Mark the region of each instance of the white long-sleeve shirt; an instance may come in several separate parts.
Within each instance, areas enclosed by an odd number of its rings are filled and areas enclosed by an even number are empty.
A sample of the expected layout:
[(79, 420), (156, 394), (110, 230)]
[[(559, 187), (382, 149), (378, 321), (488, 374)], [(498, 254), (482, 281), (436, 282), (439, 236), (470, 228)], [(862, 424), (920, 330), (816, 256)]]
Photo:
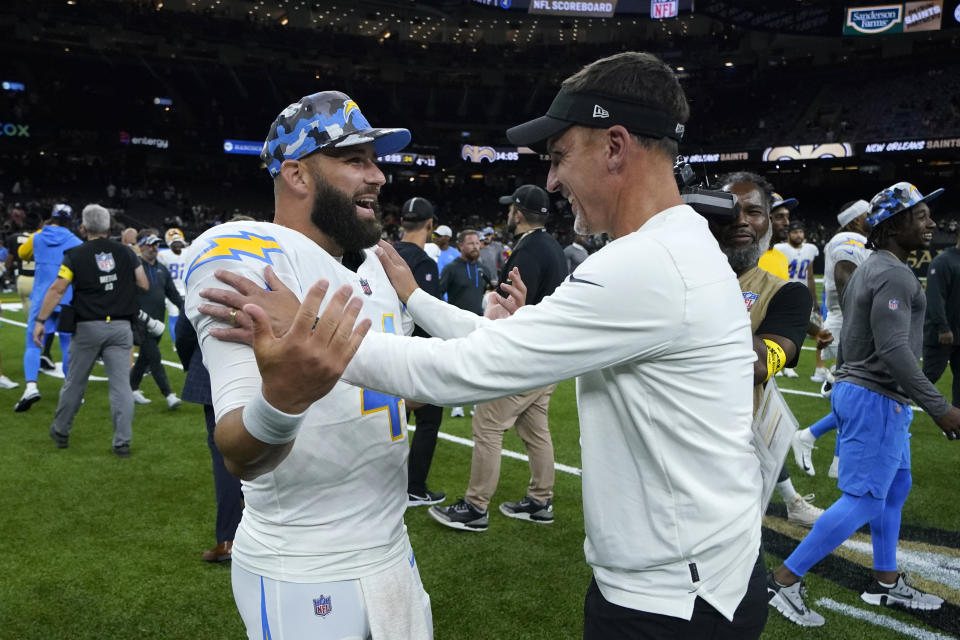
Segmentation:
[[(417, 291), (407, 305), (416, 322), (437, 338), (413, 339), (370, 333), (344, 375), (347, 380), (403, 397), (443, 405), (457, 405), (509, 395), (576, 376), (581, 429), (586, 556), (605, 599), (624, 607), (690, 619), (696, 596), (700, 596), (730, 620), (745, 592), (760, 544), (760, 469), (750, 441), (754, 356), (749, 321), (737, 279), (702, 218), (685, 205), (660, 212), (638, 230), (611, 243), (585, 260), (554, 294), (504, 320), (492, 322), (464, 313)], [(497, 359), (476, 359), (479, 351), (501, 354)]]

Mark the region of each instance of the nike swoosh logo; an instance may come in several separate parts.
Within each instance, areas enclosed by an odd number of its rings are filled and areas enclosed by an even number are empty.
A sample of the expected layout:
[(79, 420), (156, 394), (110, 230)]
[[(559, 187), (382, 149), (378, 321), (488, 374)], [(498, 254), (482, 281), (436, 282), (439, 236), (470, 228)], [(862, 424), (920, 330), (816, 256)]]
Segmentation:
[(578, 278), (572, 274), (569, 277), (569, 281), (573, 283), (580, 283), (587, 284), (599, 287), (603, 287), (603, 285), (590, 281)]
[(847, 250), (845, 249), (844, 251), (849, 254), (852, 255), (854, 254), (854, 251), (852, 250)]

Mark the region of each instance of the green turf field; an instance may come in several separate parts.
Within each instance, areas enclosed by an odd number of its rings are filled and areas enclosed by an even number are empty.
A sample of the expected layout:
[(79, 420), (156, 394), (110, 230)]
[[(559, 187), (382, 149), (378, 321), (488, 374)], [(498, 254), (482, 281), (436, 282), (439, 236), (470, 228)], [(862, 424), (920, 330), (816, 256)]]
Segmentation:
[[(229, 565), (207, 565), (199, 553), (214, 543), (214, 494), (201, 407), (187, 404), (170, 413), (151, 378), (141, 387), (154, 404), (137, 407), (131, 459), (117, 460), (110, 451), (111, 430), (105, 382), (91, 382), (67, 450), (57, 450), (47, 434), (61, 381), (41, 374), (42, 400), (25, 414), (11, 411), (23, 388), (0, 392), (0, 484), (3, 496), (0, 525), (0, 639), (157, 638), (242, 638), (244, 633), (230, 590)], [(480, 534), (456, 532), (433, 522), (422, 507), (407, 512), (406, 519), (424, 583), (432, 598), (436, 639), (547, 639), (580, 637), (583, 596), (591, 574), (583, 558), (582, 506), (579, 476), (558, 470), (555, 494), (557, 523), (546, 527), (507, 519), (492, 508), (489, 531)], [(812, 599), (828, 620), (821, 629), (805, 630), (791, 625), (772, 611), (764, 638), (865, 639), (959, 637), (960, 514), (953, 496), (960, 444), (949, 444), (926, 414), (918, 412), (913, 428), (914, 489), (904, 509), (903, 547), (932, 568), (915, 581), (949, 599), (942, 612), (915, 615), (892, 609), (877, 610), (859, 601), (859, 592), (867, 583), (869, 556), (854, 548), (833, 556), (807, 578)], [(557, 461), (575, 468), (580, 467), (577, 418), (572, 383), (567, 382), (554, 395), (550, 414)], [(465, 492), (471, 453), (466, 445), (440, 440), (429, 484), (455, 500)], [(825, 436), (815, 454), (817, 477), (806, 477), (788, 460), (798, 492), (816, 494), (815, 504), (825, 508), (839, 495), (834, 482), (825, 476), (833, 451), (833, 436)], [(805, 532), (785, 523), (783, 506), (775, 496), (764, 534), (773, 565)], [(5, 374), (22, 383), (23, 328), (0, 322), (0, 354)], [(494, 504), (522, 497), (528, 478), (526, 462), (505, 458)], [(801, 424), (806, 427), (829, 409), (826, 399), (793, 394), (786, 396)], [(810, 381), (814, 353), (804, 350), (797, 379), (783, 380), (780, 388), (814, 393), (820, 386)], [(445, 419), (442, 431), (469, 439), (470, 418)], [(523, 452), (523, 445), (511, 432), (504, 441), (506, 449)], [(182, 386), (183, 373), (170, 367), (168, 371), (175, 390)], [(167, 335), (161, 345), (168, 360), (176, 361)], [(24, 322), (22, 314), (5, 310), (3, 320)], [(948, 391), (949, 376), (938, 385)], [(854, 616), (885, 616), (866, 621)]]

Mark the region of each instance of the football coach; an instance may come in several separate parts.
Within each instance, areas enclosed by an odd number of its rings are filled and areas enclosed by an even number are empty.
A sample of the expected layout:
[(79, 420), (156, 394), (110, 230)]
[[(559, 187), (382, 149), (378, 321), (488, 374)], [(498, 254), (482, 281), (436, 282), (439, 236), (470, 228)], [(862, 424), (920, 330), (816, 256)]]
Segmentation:
[[(613, 241), (586, 259), (548, 298), (495, 322), (449, 306), (419, 289), (404, 262), (386, 242), (380, 242), (379, 255), (414, 320), (436, 338), (429, 339), (368, 333), (344, 375), (346, 381), (397, 396), (439, 405), (459, 405), (495, 399), (576, 377), (581, 432), (586, 559), (594, 571), (585, 600), (584, 638), (590, 640), (653, 638), (759, 638), (767, 616), (765, 577), (759, 561), (761, 469), (750, 441), (754, 356), (750, 326), (737, 279), (703, 218), (682, 202), (673, 174), (673, 163), (690, 109), (672, 69), (648, 53), (626, 52), (595, 61), (564, 81), (546, 115), (508, 130), (511, 143), (546, 148), (551, 162), (546, 187), (570, 200), (577, 234), (608, 233)], [(286, 292), (260, 292), (255, 297), (275, 315)], [(474, 357), (481, 352), (511, 354), (511, 363)], [(296, 354), (305, 361), (315, 357), (313, 342)], [(240, 338), (243, 330), (223, 330), (219, 336)]]
[(132, 344), (131, 322), (140, 314), (136, 287), (145, 290), (150, 286), (139, 260), (130, 248), (107, 237), (110, 230), (110, 212), (102, 206), (92, 204), (85, 207), (82, 213), (82, 231), (86, 233), (87, 241), (65, 252), (58, 276), (44, 298), (34, 330), (34, 342), (42, 345), (44, 329), (43, 323), (59, 302), (68, 286), (73, 285), (72, 314), (75, 318), (74, 338), (71, 343), (71, 365), (60, 393), (58, 405), (49, 433), (59, 448), (67, 448), (74, 418), (81, 405), (90, 373), (97, 358), (102, 357), (108, 376), (111, 414), (114, 429), (113, 452), (120, 458), (129, 457), (134, 404), (129, 379), (129, 355)]

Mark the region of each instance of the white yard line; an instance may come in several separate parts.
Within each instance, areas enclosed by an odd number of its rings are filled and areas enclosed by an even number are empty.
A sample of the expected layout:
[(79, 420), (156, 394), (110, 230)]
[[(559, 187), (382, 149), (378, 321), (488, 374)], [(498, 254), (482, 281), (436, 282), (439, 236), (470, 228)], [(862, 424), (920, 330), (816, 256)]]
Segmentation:
[[(897, 553), (898, 565), (909, 573), (941, 584), (955, 590), (960, 590), (960, 558), (925, 551), (909, 550), (898, 548)], [(860, 553), (871, 555), (873, 551), (872, 544), (864, 541), (848, 540), (843, 543), (843, 546)]]
[(829, 598), (820, 598), (814, 603), (819, 607), (831, 610), (856, 619), (862, 620), (871, 624), (889, 629), (897, 633), (920, 640), (957, 640), (952, 636), (926, 630), (922, 628), (905, 623), (891, 617), (837, 602)]

